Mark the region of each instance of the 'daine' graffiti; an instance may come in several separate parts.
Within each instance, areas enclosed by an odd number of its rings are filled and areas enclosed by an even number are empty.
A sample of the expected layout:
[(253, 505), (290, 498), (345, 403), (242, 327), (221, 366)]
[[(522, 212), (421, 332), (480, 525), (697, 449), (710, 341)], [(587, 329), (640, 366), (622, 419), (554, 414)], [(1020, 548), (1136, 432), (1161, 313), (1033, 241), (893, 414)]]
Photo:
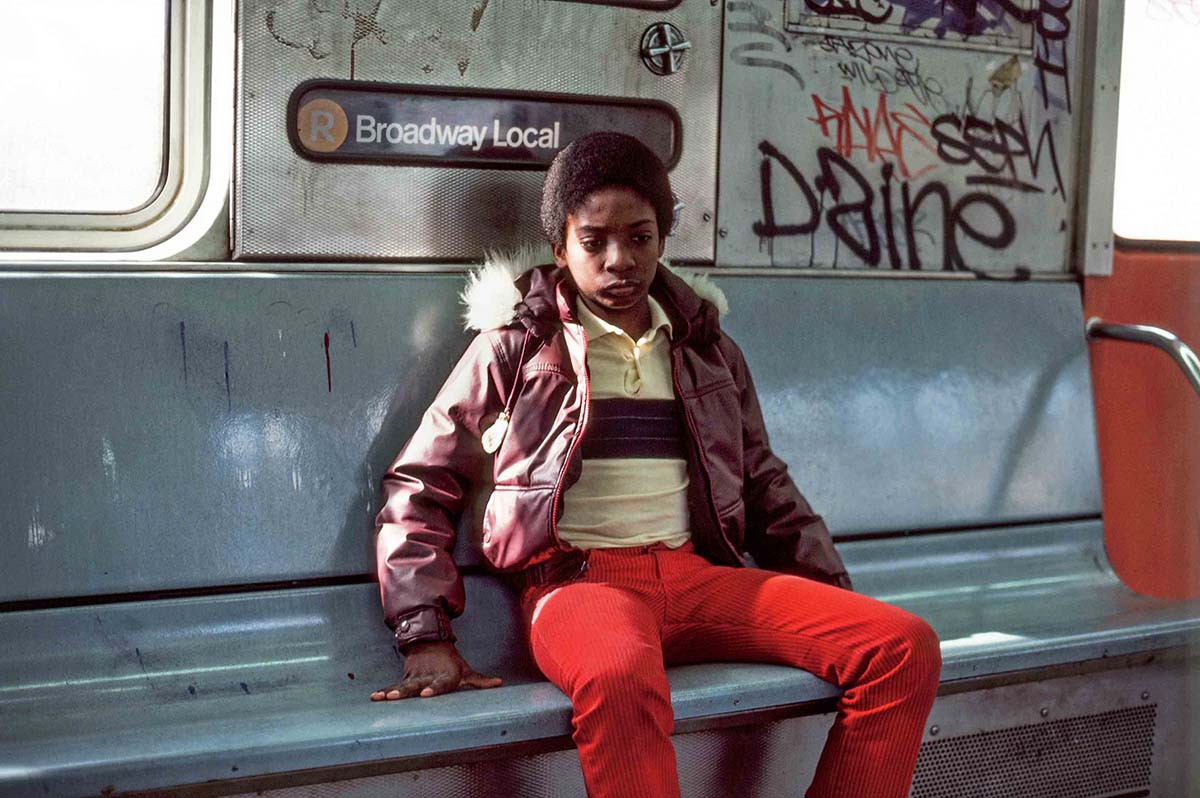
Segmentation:
[[(777, 0), (773, 3), (738, 0), (729, 5), (726, 20), (731, 59), (741, 71), (727, 83), (728, 102), (751, 104), (768, 93), (772, 114), (756, 113), (752, 104), (730, 117), (753, 128), (743, 139), (754, 149), (753, 172), (731, 177), (745, 187), (737, 196), (757, 195), (758, 213), (738, 233), (774, 264), (842, 267), (951, 270), (1032, 267), (1044, 271), (1062, 269), (1070, 206), (1072, 113), (1071, 64), (1073, 0)], [(990, 36), (987, 49), (971, 50), (971, 37)], [(767, 81), (766, 70), (786, 80)]]

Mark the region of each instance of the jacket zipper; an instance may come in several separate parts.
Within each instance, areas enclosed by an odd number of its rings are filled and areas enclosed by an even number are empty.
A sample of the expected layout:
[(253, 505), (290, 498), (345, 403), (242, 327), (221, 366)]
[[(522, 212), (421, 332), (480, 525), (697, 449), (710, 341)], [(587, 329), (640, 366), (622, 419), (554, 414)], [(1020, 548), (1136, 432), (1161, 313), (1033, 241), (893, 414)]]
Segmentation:
[[(583, 371), (584, 399), (579, 422), (573, 439), (557, 481), (551, 507), (550, 527), (554, 541), (560, 550), (564, 549), (557, 529), (558, 508), (561, 500), (566, 471), (569, 467), (573, 456), (585, 432), (590, 410), (590, 380), (587, 367), (587, 354), (588, 342), (586, 330), (580, 325), (583, 344)], [(586, 570), (586, 559), (584, 567)]]
[(676, 393), (679, 398), (692, 439), (698, 461), (703, 471), (706, 482), (705, 486), (716, 532), (733, 557), (735, 562), (742, 562), (742, 558), (725, 534), (720, 522), (720, 516), (713, 497), (713, 480), (701, 447), (699, 434), (692, 415), (684, 398), (678, 375), (678, 358), (675, 347), (671, 349), (672, 377)]

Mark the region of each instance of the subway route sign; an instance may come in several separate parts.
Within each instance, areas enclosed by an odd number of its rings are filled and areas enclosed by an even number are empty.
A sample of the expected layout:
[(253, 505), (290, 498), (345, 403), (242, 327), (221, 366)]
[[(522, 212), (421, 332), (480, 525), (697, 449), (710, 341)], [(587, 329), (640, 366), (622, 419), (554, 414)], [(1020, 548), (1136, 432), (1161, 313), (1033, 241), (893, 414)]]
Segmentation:
[(295, 151), (311, 160), (426, 166), (545, 170), (560, 150), (580, 136), (598, 130), (613, 130), (635, 135), (671, 167), (679, 160), (681, 125), (679, 114), (667, 103), (635, 98), (619, 98), (341, 81), (309, 81), (294, 89), (288, 106), (288, 134)]

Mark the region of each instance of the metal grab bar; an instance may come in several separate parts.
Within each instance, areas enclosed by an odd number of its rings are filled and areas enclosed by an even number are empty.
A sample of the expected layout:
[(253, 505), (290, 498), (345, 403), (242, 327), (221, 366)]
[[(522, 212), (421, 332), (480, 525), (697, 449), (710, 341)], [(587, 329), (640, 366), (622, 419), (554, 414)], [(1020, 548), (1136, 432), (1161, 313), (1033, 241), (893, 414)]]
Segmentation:
[(1200, 359), (1190, 347), (1171, 332), (1160, 328), (1146, 325), (1119, 324), (1104, 321), (1097, 317), (1087, 319), (1085, 326), (1086, 335), (1089, 341), (1099, 338), (1109, 338), (1150, 344), (1168, 353), (1180, 367), (1196, 392), (1200, 396)]

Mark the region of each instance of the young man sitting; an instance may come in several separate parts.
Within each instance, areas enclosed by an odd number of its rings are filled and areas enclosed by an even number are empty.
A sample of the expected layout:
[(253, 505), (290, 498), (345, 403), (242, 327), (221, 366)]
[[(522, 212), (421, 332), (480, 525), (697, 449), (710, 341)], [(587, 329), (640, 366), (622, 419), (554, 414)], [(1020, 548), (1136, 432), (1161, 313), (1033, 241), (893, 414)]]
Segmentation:
[[(473, 326), (480, 330), (383, 481), (386, 503), (378, 517), (378, 567), (385, 617), (406, 660), (403, 680), (371, 695), (376, 700), (434, 696), (463, 687), (494, 688), (500, 680), (475, 673), (455, 649), (450, 619), (463, 611), (463, 584), (451, 556), (456, 523), (468, 496), (489, 470), (494, 483), (483, 522), (483, 552), (496, 568), (516, 575), (531, 650), (539, 669), (572, 699), (574, 734), (591, 798), (678, 796), (666, 665), (702, 661), (762, 661), (802, 668), (844, 690), (808, 797), (901, 798), (907, 794), (925, 721), (936, 693), (940, 667), (939, 642), (927, 623), (905, 611), (855, 593), (822, 519), (813, 512), (769, 446), (755, 390), (741, 352), (717, 323), (725, 297), (708, 280), (685, 281), (660, 264), (674, 202), (664, 165), (633, 137), (601, 132), (577, 140), (558, 154), (545, 179), (541, 217), (556, 260), (518, 275), (477, 274), (467, 292)], [(743, 567), (742, 551), (748, 551), (760, 568)]]

